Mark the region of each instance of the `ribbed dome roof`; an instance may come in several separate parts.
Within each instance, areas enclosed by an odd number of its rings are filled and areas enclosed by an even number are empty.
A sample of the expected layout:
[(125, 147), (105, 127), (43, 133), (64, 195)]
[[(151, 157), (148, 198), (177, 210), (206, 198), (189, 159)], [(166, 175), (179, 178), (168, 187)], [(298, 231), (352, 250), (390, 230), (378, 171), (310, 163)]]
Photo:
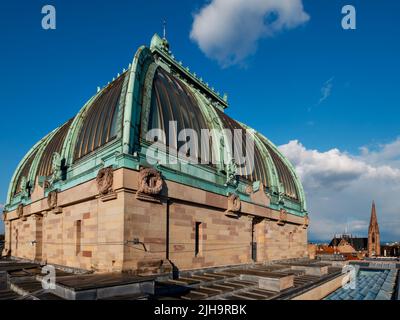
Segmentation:
[[(150, 49), (142, 46), (136, 54), (133, 62), (128, 69), (90, 99), (77, 115), (45, 137), (30, 150), (18, 166), (10, 185), (7, 203), (7, 209), (21, 202), (29, 202), (31, 192), (38, 183), (45, 188), (62, 187), (66, 182), (91, 170), (92, 158), (105, 157), (116, 152), (123, 154), (140, 154), (149, 142), (145, 138), (147, 131), (156, 128), (164, 129), (166, 133), (166, 146), (172, 146), (169, 136), (175, 136), (183, 129), (192, 129), (198, 133), (198, 150), (195, 157), (201, 158), (203, 147), (201, 138), (201, 129), (247, 129), (248, 127), (230, 118), (224, 110), (227, 106), (226, 99), (220, 97), (216, 92), (175, 60), (164, 40), (154, 35)], [(253, 138), (255, 144), (254, 157), (254, 168), (240, 169), (240, 180), (244, 183), (260, 182), (273, 199), (275, 195), (277, 205), (284, 203), (294, 210), (300, 212), (306, 212), (304, 194), (301, 184), (289, 162), (268, 139), (255, 131)], [(246, 139), (234, 140), (233, 155), (245, 149)], [(227, 171), (209, 162), (206, 166), (215, 172), (215, 177)], [(211, 157), (219, 152), (221, 147), (214, 143), (210, 147)], [(176, 132), (169, 132), (168, 121), (176, 121), (177, 125)], [(181, 147), (182, 141), (177, 147)]]

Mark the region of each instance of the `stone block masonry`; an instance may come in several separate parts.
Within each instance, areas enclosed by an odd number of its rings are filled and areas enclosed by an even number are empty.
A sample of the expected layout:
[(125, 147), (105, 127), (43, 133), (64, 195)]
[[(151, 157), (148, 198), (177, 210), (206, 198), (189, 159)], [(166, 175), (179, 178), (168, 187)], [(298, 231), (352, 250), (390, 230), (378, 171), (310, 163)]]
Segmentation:
[(242, 202), (240, 212), (232, 216), (227, 215), (228, 197), (169, 181), (164, 182), (166, 186), (160, 194), (138, 196), (138, 186), (139, 172), (127, 169), (118, 169), (113, 172), (113, 184), (111, 193), (99, 195), (95, 179), (59, 193), (56, 207), (50, 209), (44, 196), (33, 203), (24, 207), (24, 215), (20, 218), (16, 211), (8, 213), (5, 223), (6, 235), (5, 247), (12, 256), (26, 259), (99, 272), (130, 272), (136, 274), (148, 274), (168, 272), (172, 270), (190, 270), (307, 257), (307, 230), (304, 226), (304, 218), (286, 214), (286, 220), (282, 221), (280, 212), (257, 204)]

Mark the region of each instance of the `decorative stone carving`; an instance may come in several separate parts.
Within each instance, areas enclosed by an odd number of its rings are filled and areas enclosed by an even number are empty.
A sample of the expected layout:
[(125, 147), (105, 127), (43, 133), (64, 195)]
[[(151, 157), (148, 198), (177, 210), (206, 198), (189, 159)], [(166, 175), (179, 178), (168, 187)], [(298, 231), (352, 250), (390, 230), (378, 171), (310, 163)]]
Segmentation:
[(240, 198), (237, 194), (233, 194), (233, 193), (228, 196), (228, 207), (225, 213), (225, 215), (232, 217), (238, 217), (241, 209), (241, 202)]
[(43, 188), (46, 189), (50, 188), (51, 185), (49, 181), (47, 180), (45, 180), (43, 184)]
[(49, 209), (55, 209), (53, 208), (57, 207), (58, 196), (57, 195), (57, 191), (51, 191), (48, 195), (47, 200), (47, 204), (48, 202)]
[(22, 204), (18, 205), (17, 209), (16, 213), (17, 211), (17, 216), (18, 218), (22, 218), (23, 217), (23, 213), (24, 209), (23, 211), (24, 208)]
[(279, 224), (277, 225), (284, 225), (286, 223), (287, 219), (287, 214), (286, 210), (282, 209), (280, 211), (280, 215), (279, 219), (277, 223)]
[(27, 190), (28, 184), (27, 180), (25, 176), (24, 176), (21, 178), (20, 187), (21, 192), (25, 193)]
[(309, 218), (307, 214), (304, 218), (303, 228), (306, 229), (308, 228), (309, 224)]
[(227, 170), (226, 168), (227, 173), (226, 184), (224, 185), (230, 185), (237, 186), (238, 182), (237, 177), (237, 171), (238, 167), (234, 159), (232, 158), (230, 163), (227, 166)]
[(2, 217), (2, 219), (3, 221), (7, 221), (7, 212), (4, 211)]
[(138, 191), (135, 197), (140, 200), (155, 202), (160, 203), (161, 201), (159, 197), (162, 190), (164, 181), (163, 180), (160, 172), (153, 168), (142, 168), (139, 173), (138, 182)]
[(250, 183), (250, 185), (247, 185), (245, 191), (248, 195), (252, 194), (254, 190), (253, 191), (253, 187)]
[(104, 168), (99, 171), (96, 180), (98, 189), (100, 196), (105, 196), (113, 192), (113, 171), (112, 167), (106, 167), (108, 168)]
[(62, 174), (62, 159), (60, 154), (56, 152), (53, 153), (52, 164), (52, 171), (53, 173), (48, 182), (49, 182), (50, 185), (52, 185), (56, 182), (60, 180), (61, 180)]
[(52, 191), (48, 193), (47, 201), (49, 209), (50, 210), (55, 214), (59, 214), (62, 213), (62, 208), (58, 206), (58, 192), (56, 191)]
[(152, 168), (144, 168), (140, 170), (138, 183), (139, 183), (138, 189), (138, 193), (143, 193), (149, 195), (157, 195), (161, 193), (163, 186), (163, 180), (161, 176), (160, 172)]
[(241, 207), (241, 202), (240, 197), (236, 194), (231, 194), (228, 198), (228, 211), (235, 212), (236, 212), (240, 211)]

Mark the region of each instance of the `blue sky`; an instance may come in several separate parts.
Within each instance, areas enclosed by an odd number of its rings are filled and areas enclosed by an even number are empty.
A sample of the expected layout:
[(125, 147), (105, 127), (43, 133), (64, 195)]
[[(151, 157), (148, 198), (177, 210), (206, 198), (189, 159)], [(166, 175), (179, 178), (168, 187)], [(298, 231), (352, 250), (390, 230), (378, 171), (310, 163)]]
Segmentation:
[[(9, 181), (17, 164), (30, 147), (47, 133), (77, 113), (87, 99), (130, 63), (137, 48), (143, 44), (147, 45), (155, 32), (162, 33), (162, 20), (167, 19), (167, 37), (174, 55), (218, 90), (229, 94), (230, 107), (227, 111), (230, 115), (262, 132), (276, 144), (281, 146), (300, 171), (309, 199), (311, 221), (316, 221), (310, 237), (329, 238), (333, 232), (342, 232), (344, 227), (357, 234), (364, 235), (372, 198), (377, 201), (378, 217), (382, 219), (382, 232), (388, 240), (400, 237), (400, 204), (387, 195), (399, 189), (399, 125), (400, 23), (398, 17), (400, 2), (391, 0), (336, 0), (298, 0), (309, 18), (295, 27), (279, 30), (271, 36), (263, 35), (255, 40), (252, 52), (239, 61), (228, 66), (199, 47), (199, 39), (189, 37), (196, 14), (209, 5), (211, 1), (130, 1), (126, 0), (102, 1), (44, 1), (26, 0), (0, 3), (0, 102), (2, 122), (0, 145), (3, 155), (0, 160), (0, 203), (4, 203)], [(46, 31), (41, 28), (41, 7), (46, 4), (53, 4), (57, 10), (57, 30)], [(357, 30), (343, 30), (341, 26), (341, 8), (348, 3), (354, 5), (357, 11)], [(240, 47), (244, 38), (239, 26), (232, 23), (230, 36)], [(382, 173), (388, 168), (392, 170), (389, 178)], [(328, 174), (320, 169), (329, 166)]]

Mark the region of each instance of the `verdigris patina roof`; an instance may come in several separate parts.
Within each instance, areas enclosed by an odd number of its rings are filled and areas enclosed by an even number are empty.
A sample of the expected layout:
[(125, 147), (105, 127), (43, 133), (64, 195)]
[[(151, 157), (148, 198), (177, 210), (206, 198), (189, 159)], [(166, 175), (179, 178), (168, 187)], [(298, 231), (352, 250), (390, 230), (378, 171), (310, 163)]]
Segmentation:
[[(222, 194), (237, 193), (245, 201), (251, 201), (244, 189), (250, 185), (256, 189), (263, 188), (271, 197), (271, 207), (278, 209), (284, 208), (290, 213), (302, 216), (307, 214), (303, 188), (291, 164), (267, 138), (260, 133), (253, 130), (250, 138), (254, 144), (254, 162), (248, 167), (239, 167), (239, 179), (233, 184), (229, 177), (232, 172), (232, 164), (222, 162), (216, 164), (210, 160), (227, 152), (233, 157), (240, 156), (239, 152), (246, 149), (246, 139), (233, 136), (233, 146), (229, 147), (215, 139), (207, 146), (201, 138), (201, 129), (216, 130), (226, 129), (233, 133), (235, 129), (251, 129), (245, 125), (231, 118), (225, 111), (228, 105), (226, 96), (222, 96), (201, 79), (178, 62), (170, 51), (168, 41), (155, 34), (149, 48), (144, 46), (140, 47), (128, 69), (107, 85), (99, 90), (83, 107), (77, 115), (45, 137), (30, 150), (18, 166), (10, 184), (7, 201), (6, 210), (11, 210), (21, 203), (26, 204), (30, 202), (30, 195), (35, 186), (39, 185), (45, 189), (45, 194), (55, 189), (62, 190), (94, 178), (100, 166), (126, 167), (136, 170), (142, 165), (149, 165), (145, 155), (151, 143), (146, 137), (149, 130), (160, 128), (166, 132), (164, 145), (172, 147), (174, 142), (170, 137), (177, 137), (181, 130), (193, 129), (197, 134), (198, 147), (192, 157), (199, 159), (204, 159), (204, 150), (208, 149), (209, 153), (205, 163), (193, 164), (162, 165), (158, 167), (167, 179), (194, 186), (213, 192)], [(177, 141), (176, 149), (184, 147), (186, 143)], [(176, 121), (176, 128), (169, 128), (170, 121)]]

